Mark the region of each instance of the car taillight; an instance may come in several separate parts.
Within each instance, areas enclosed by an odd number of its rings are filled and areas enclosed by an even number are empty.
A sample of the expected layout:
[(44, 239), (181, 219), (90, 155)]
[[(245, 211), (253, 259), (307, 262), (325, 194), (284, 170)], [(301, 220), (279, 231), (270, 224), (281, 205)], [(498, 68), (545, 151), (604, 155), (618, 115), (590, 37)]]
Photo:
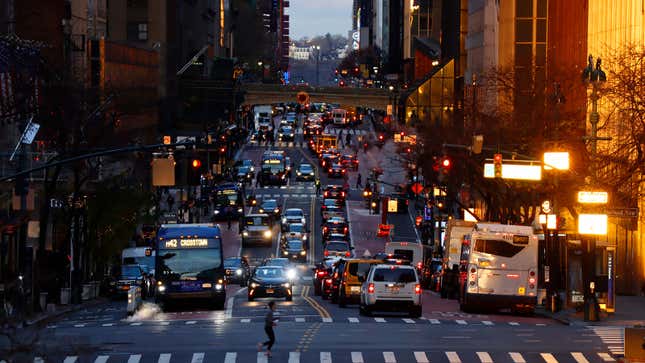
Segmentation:
[(329, 167), (328, 172), (331, 173), (332, 171), (331, 167), (330, 169)]
[(415, 294), (421, 294), (421, 286), (420, 284), (416, 284), (415, 287)]
[(418, 262), (417, 264), (417, 268), (420, 270), (421, 268), (422, 270), (423, 264), (422, 262)]
[(347, 171), (344, 169), (342, 169), (341, 172), (344, 173)]
[(328, 197), (329, 193), (328, 192), (324, 192), (324, 197)]
[(529, 289), (534, 289), (536, 285), (536, 275), (535, 271), (531, 270), (529, 272), (529, 276), (528, 280), (529, 284)]
[(325, 250), (324, 253), (325, 256), (328, 256), (329, 255), (329, 251), (327, 250)]
[(326, 233), (328, 231), (328, 227), (324, 226), (326, 227), (323, 227), (323, 233)]
[(343, 231), (344, 229), (344, 233), (347, 233), (348, 231), (348, 227), (344, 227)]
[(328, 273), (324, 271), (318, 271), (317, 274), (319, 277), (324, 276)]
[(345, 254), (346, 257), (350, 257), (350, 253), (348, 250)]
[(369, 294), (373, 294), (375, 292), (375, 288), (373, 283), (369, 283), (368, 286), (368, 292)]
[(341, 192), (341, 196), (344, 197), (345, 197), (345, 192), (343, 192), (345, 191)]

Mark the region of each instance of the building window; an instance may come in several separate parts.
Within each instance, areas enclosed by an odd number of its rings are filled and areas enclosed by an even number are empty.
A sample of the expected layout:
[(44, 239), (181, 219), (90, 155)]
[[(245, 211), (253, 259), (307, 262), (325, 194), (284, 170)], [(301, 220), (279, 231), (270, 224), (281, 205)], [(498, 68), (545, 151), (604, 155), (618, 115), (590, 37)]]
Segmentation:
[(148, 41), (148, 30), (147, 23), (129, 23), (127, 27), (127, 37), (128, 41)]

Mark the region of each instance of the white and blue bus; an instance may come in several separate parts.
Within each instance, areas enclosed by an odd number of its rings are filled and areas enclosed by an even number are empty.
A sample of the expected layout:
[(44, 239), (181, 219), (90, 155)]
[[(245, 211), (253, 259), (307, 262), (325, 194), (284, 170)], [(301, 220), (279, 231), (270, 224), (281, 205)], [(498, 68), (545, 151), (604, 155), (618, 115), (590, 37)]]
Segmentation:
[(160, 303), (167, 305), (175, 301), (196, 301), (205, 302), (215, 308), (220, 309), (224, 307), (226, 295), (225, 290), (225, 269), (223, 263), (223, 255), (221, 231), (218, 225), (212, 224), (170, 224), (161, 226), (157, 234), (156, 242), (156, 264), (155, 275), (157, 286), (156, 298)]

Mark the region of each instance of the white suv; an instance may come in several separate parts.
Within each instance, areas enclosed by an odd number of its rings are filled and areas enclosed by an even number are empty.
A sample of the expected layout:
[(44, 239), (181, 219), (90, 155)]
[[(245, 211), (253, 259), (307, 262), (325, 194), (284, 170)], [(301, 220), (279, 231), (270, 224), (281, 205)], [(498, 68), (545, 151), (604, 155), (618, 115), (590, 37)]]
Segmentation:
[(407, 265), (395, 265), (379, 264), (372, 266), (366, 278), (362, 278), (363, 282), (361, 289), (360, 304), (360, 313), (364, 315), (369, 315), (374, 311), (405, 311), (409, 312), (410, 316), (416, 318), (420, 317), (422, 312), (421, 299), (421, 295), (422, 291), (418, 276), (415, 268)]

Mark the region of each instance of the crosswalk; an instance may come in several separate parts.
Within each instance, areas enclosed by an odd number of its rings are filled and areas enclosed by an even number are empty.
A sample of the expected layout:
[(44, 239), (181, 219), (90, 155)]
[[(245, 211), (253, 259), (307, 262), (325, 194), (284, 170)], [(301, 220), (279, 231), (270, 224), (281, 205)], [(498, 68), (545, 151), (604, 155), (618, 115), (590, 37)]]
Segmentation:
[[(607, 352), (535, 352), (461, 351), (314, 351), (285, 351), (275, 350), (270, 361), (294, 363), (307, 362), (314, 362), (327, 363), (340, 362), (363, 363), (368, 362), (401, 363), (407, 362), (416, 363), (442, 362), (457, 363), (477, 362), (482, 363), (504, 362), (523, 363), (531, 362), (560, 363), (578, 363), (611, 362), (617, 361)], [(223, 351), (184, 353), (156, 353), (100, 354), (92, 357), (76, 356), (67, 356), (60, 360), (66, 363), (92, 362), (97, 363), (110, 363), (125, 362), (129, 363), (152, 362), (162, 363), (181, 362), (199, 363), (214, 362), (234, 363), (241, 362), (254, 362), (263, 363), (269, 361), (268, 357), (262, 352), (255, 352), (247, 350), (239, 352), (227, 352)], [(45, 362), (43, 358), (37, 357), (32, 362), (37, 363)]]
[[(281, 323), (329, 323), (366, 324), (395, 324), (418, 325), (448, 325), (459, 326), (500, 327), (504, 326), (511, 327), (525, 326), (544, 327), (548, 324), (540, 323), (496, 322), (485, 320), (467, 320), (433, 319), (423, 318), (415, 319), (404, 317), (366, 317), (322, 318), (319, 316), (308, 315), (298, 316), (286, 316), (281, 316)], [(49, 325), (48, 329), (65, 328), (115, 328), (125, 326), (182, 326), (186, 325), (190, 326), (194, 326), (230, 324), (252, 324), (264, 322), (264, 316), (252, 316), (248, 317), (234, 317), (228, 318), (222, 317), (218, 317), (214, 319), (172, 320), (149, 320), (141, 321), (117, 320), (108, 322), (92, 320), (80, 321), (75, 320), (71, 321), (62, 321), (55, 325)], [(612, 345), (615, 341), (611, 340)]]
[(284, 197), (303, 198), (310, 197), (315, 195), (315, 188), (313, 185), (301, 184), (290, 184), (292, 185), (285, 186), (281, 188), (279, 187), (272, 187), (268, 186), (264, 187), (259, 187), (255, 189), (255, 197), (258, 199), (264, 199)]
[(602, 342), (606, 344), (610, 352), (615, 355), (624, 355), (624, 327), (612, 326), (588, 326), (585, 328), (589, 329), (602, 340)]

